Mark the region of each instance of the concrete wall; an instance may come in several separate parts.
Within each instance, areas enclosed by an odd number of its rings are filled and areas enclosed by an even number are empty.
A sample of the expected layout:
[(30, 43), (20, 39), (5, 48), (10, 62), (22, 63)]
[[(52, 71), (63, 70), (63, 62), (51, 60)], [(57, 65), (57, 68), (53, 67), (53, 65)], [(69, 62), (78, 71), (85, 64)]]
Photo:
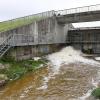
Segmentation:
[[(34, 36), (34, 40), (36, 40), (35, 37), (36, 39), (36, 34), (35, 36), (36, 31), (35, 22), (34, 23), (27, 25), (22, 26), (14, 29), (3, 32), (0, 32), (0, 41), (1, 43), (3, 39), (4, 40), (11, 34), (18, 34), (29, 35), (33, 35)], [(17, 46), (18, 43), (20, 45), (22, 39), (21, 36), (19, 40), (17, 37), (13, 38), (16, 40), (14, 40)]]
[(51, 44), (47, 45), (39, 45), (31, 46), (27, 46), (21, 47), (23, 46), (11, 48), (5, 55), (5, 56), (12, 57), (16, 60), (22, 60), (25, 59), (23, 60), (27, 59), (31, 59), (35, 57), (42, 56), (49, 54), (53, 52), (57, 52), (58, 51), (66, 45), (63, 44)]
[[(65, 25), (59, 24), (58, 25), (57, 21), (55, 17), (51, 17), (53, 18), (44, 19), (40, 21), (34, 22), (28, 25), (26, 25), (10, 30), (5, 32), (1, 32), (0, 34), (0, 38), (1, 42), (7, 38), (10, 34), (17, 34), (16, 36), (14, 35), (14, 43), (14, 47), (9, 50), (10, 51), (6, 53), (6, 55), (11, 56), (13, 56), (16, 60), (29, 59), (34, 57), (35, 56), (40, 56), (46, 54), (51, 53), (58, 50), (64, 45), (62, 44), (66, 44), (66, 40), (67, 34), (69, 28), (73, 26), (70, 24)], [(24, 35), (19, 35), (22, 34)]]
[[(71, 26), (71, 24), (61, 25), (63, 24), (58, 24), (56, 19), (55, 17), (51, 17), (53, 18), (44, 19), (40, 21), (34, 22), (28, 25), (26, 25), (10, 30), (5, 32), (1, 32), (0, 35), (0, 43), (7, 38), (8, 35), (9, 37), (9, 34), (24, 34), (21, 36), (15, 36), (14, 40), (15, 44), (15, 46), (31, 45), (43, 44), (47, 44), (62, 43), (66, 43), (66, 37), (68, 30)], [(29, 39), (27, 36), (29, 35), (31, 35)], [(29, 41), (31, 40), (32, 42)]]
[(68, 35), (68, 31), (72, 26), (73, 28), (72, 24), (60, 24), (56, 21), (58, 20), (55, 20), (55, 32), (54, 30), (55, 36), (55, 43), (66, 43), (67, 35)]

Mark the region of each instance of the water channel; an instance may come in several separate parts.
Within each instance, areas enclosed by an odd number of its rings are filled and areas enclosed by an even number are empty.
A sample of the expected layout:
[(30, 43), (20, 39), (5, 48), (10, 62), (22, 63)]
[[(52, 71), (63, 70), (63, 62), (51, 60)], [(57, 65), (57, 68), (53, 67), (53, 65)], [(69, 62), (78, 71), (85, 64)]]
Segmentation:
[(34, 72), (29, 73), (20, 79), (10, 83), (4, 88), (0, 91), (0, 100), (91, 100), (89, 96), (90, 96), (91, 92), (94, 88), (96, 88), (99, 83), (100, 77), (100, 63), (92, 59), (89, 59), (82, 56), (83, 55), (80, 51), (76, 50), (72, 47), (66, 47), (60, 51), (46, 56), (46, 59), (48, 59), (48, 66), (46, 67), (41, 68)]

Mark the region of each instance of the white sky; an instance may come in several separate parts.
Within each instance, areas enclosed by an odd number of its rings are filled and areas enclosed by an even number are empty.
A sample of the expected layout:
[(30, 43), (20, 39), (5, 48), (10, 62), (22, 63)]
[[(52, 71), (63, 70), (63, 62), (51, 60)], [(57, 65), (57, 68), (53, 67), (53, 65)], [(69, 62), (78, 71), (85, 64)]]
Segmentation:
[[(100, 4), (100, 0), (0, 0), (0, 21), (2, 21), (18, 17), (20, 17), (28, 15), (42, 12), (50, 10), (60, 10), (76, 7), (78, 7), (91, 5)], [(95, 22), (91, 24), (90, 23), (86, 23), (74, 24), (76, 27), (79, 26), (88, 26), (86, 25), (91, 26), (100, 26), (100, 22)]]

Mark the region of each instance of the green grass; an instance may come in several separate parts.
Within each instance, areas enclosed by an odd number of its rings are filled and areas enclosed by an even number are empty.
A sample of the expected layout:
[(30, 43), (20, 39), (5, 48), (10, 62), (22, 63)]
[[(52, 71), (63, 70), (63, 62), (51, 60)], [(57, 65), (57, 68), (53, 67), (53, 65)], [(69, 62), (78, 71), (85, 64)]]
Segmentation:
[(35, 16), (29, 18), (27, 17), (23, 18), (19, 18), (15, 20), (9, 21), (0, 22), (0, 32), (2, 32), (13, 29), (18, 27), (32, 23), (33, 21), (42, 19), (42, 16), (41, 18), (39, 17), (35, 17), (37, 16), (33, 17)]
[(9, 67), (4, 69), (0, 69), (0, 74), (3, 74), (7, 76), (9, 80), (15, 80), (19, 78), (25, 74), (26, 73), (31, 72), (29, 71), (34, 71), (38, 68), (40, 68), (38, 67), (42, 64), (45, 64), (45, 62), (41, 60), (37, 61), (31, 60), (17, 61), (15, 61), (12, 59), (10, 59), (4, 58), (0, 60), (0, 63), (5, 64), (9, 64), (10, 66)]
[(96, 99), (100, 99), (100, 88), (97, 88), (92, 91), (92, 97), (93, 95)]

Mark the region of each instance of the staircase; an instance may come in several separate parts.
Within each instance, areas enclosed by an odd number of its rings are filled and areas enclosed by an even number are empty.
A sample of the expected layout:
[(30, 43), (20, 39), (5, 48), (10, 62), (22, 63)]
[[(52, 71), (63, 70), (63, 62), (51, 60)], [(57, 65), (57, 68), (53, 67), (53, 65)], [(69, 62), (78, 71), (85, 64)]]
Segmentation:
[(22, 45), (23, 46), (28, 45), (32, 45), (33, 42), (34, 44), (34, 36), (27, 34), (29, 35), (17, 34), (10, 34), (0, 45), (0, 59), (11, 47), (16, 46)]
[(12, 46), (13, 41), (13, 35), (9, 35), (0, 45), (0, 59), (13, 45)]

